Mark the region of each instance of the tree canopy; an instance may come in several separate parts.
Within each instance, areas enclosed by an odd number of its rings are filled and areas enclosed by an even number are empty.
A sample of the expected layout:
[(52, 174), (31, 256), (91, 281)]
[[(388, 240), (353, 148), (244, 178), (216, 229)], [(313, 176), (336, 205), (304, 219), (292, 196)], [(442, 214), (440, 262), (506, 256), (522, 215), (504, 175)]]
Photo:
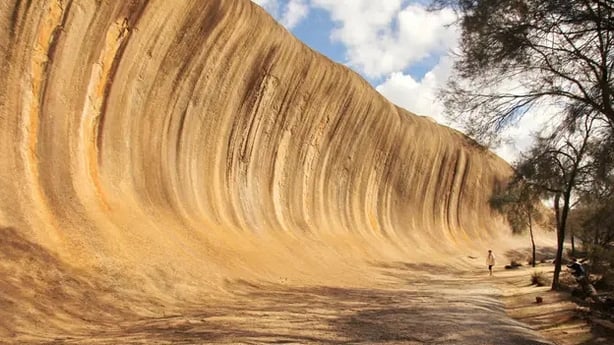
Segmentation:
[(502, 212), (506, 217), (511, 227), (513, 232), (518, 234), (523, 232), (528, 228), (531, 242), (532, 256), (531, 262), (534, 268), (536, 264), (536, 248), (533, 229), (534, 220), (539, 220), (541, 217), (541, 212), (537, 206), (539, 202), (539, 194), (534, 186), (521, 179), (515, 179), (501, 192), (493, 196), (490, 201), (492, 207)]
[(548, 116), (532, 150), (525, 154), (516, 165), (517, 178), (523, 178), (537, 193), (551, 197), (554, 201), (558, 244), (553, 289), (557, 289), (568, 217), (574, 203), (579, 200), (606, 200), (613, 190), (614, 158), (614, 0), (433, 0), (433, 9), (451, 7), (457, 12), (461, 35), (460, 47), (454, 66), (454, 73), (441, 93), (449, 117), (464, 125), (469, 135), (482, 142), (497, 141), (506, 127), (514, 125), (531, 110), (535, 116)]
[(602, 119), (614, 130), (614, 3), (610, 0), (434, 0), (434, 7), (453, 7), (459, 14), (459, 24), (462, 30), (459, 56), (454, 65), (456, 74), (450, 81), (443, 94), (448, 114), (464, 123), (472, 135), (478, 139), (494, 138), (504, 128), (516, 122), (519, 118), (538, 105), (554, 106), (561, 109), (558, 120), (564, 125), (573, 123), (582, 117), (597, 117)]

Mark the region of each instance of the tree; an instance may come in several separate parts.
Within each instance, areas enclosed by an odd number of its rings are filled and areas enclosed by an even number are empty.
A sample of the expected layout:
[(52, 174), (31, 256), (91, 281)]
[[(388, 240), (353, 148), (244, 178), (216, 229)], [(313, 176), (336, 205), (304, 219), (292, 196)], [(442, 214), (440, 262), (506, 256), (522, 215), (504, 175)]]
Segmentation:
[(583, 201), (580, 206), (576, 208), (572, 214), (573, 218), (573, 226), (576, 230), (578, 235), (582, 242), (586, 246), (603, 248), (614, 247), (614, 199), (608, 199), (604, 200), (594, 200), (590, 202)]
[(557, 251), (555, 261), (555, 267), (552, 285), (552, 290), (558, 290), (565, 236), (569, 214), (574, 202), (573, 193), (581, 190), (592, 182), (591, 171), (593, 161), (587, 152), (592, 143), (591, 139), (596, 129), (593, 119), (584, 119), (581, 126), (575, 127), (573, 132), (556, 133), (546, 138), (538, 138), (538, 143), (525, 159), (517, 163), (516, 172), (545, 197), (552, 197), (554, 205), (557, 240)]
[(433, 0), (433, 9), (451, 7), (458, 12), (461, 31), (460, 52), (454, 66), (455, 74), (441, 94), (446, 106), (447, 114), (465, 125), (470, 135), (483, 142), (497, 137), (501, 130), (511, 125), (533, 108), (540, 105), (550, 105), (562, 108), (558, 117), (558, 122), (572, 125), (582, 118), (601, 118), (614, 130), (614, 3), (610, 0)]
[(576, 220), (574, 226), (577, 230), (578, 236), (582, 241), (583, 247), (591, 260), (591, 268), (604, 273), (614, 267), (614, 149), (614, 138), (610, 137), (607, 141), (594, 145), (589, 146), (589, 153), (592, 158), (592, 179), (588, 187), (581, 191), (579, 199), (579, 205), (572, 214)]
[(593, 200), (586, 200), (582, 199), (578, 206), (575, 207), (570, 214), (569, 223), (570, 228), (573, 228), (579, 238), (582, 242), (582, 248), (586, 256), (589, 260), (590, 264), (587, 268), (590, 273), (601, 275), (607, 285), (612, 283), (612, 276), (610, 272), (614, 266), (614, 199)]
[(521, 179), (515, 179), (509, 184), (505, 190), (491, 198), (491, 205), (504, 213), (514, 233), (519, 233), (524, 232), (528, 227), (531, 242), (532, 254), (532, 266), (535, 267), (536, 263), (536, 249), (533, 230), (533, 221), (541, 215), (536, 205), (540, 202), (539, 195), (530, 184), (526, 183)]
[[(567, 219), (573, 201), (572, 194), (581, 190), (592, 173), (591, 166), (592, 146), (601, 148), (606, 153), (613, 149), (602, 144), (612, 138), (614, 130), (614, 3), (610, 0), (433, 0), (433, 9), (448, 7), (457, 11), (461, 35), (460, 47), (454, 67), (455, 73), (441, 93), (448, 116), (465, 125), (468, 134), (482, 142), (495, 142), (506, 127), (513, 125), (527, 113), (540, 107), (549, 107), (548, 118), (548, 128), (553, 134), (542, 134), (535, 147), (518, 165), (518, 169), (528, 182), (552, 198), (555, 208), (558, 245), (553, 287), (557, 290)], [(606, 130), (592, 130), (595, 123), (605, 126)]]
[(582, 202), (586, 204), (604, 202), (614, 199), (614, 136), (608, 136), (597, 144), (590, 145), (588, 154), (592, 157), (593, 161), (591, 174), (593, 178), (588, 188), (584, 189), (581, 194)]

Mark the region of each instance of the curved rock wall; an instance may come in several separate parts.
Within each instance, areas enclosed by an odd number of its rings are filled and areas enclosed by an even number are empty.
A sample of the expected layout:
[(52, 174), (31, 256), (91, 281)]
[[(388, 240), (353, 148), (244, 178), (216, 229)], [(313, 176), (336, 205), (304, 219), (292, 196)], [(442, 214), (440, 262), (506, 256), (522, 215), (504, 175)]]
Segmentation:
[[(14, 0), (0, 2), (0, 133), (2, 145), (0, 152), (0, 222), (10, 233), (45, 249), (71, 266), (103, 274), (123, 286), (189, 294), (233, 276), (274, 280), (282, 270), (317, 281), (328, 275), (349, 281), (361, 271), (351, 269), (355, 263), (385, 260), (430, 260), (434, 255), (454, 253), (492, 241), (501, 225), (488, 205), (489, 197), (511, 171), (503, 161), (470, 141), (460, 133), (392, 105), (348, 68), (334, 63), (300, 43), (249, 0), (170, 1)], [(129, 279), (115, 278), (132, 271)]]

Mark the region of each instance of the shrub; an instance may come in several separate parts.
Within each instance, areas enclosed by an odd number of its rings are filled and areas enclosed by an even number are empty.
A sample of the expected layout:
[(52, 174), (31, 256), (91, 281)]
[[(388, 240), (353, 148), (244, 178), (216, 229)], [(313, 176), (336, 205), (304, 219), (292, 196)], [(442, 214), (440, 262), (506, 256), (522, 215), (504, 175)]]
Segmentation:
[(590, 245), (586, 245), (589, 253), (588, 258), (591, 264), (590, 271), (592, 273), (601, 274), (605, 274), (611, 272), (614, 265), (614, 248), (609, 247)]
[(533, 272), (531, 275), (531, 283), (532, 285), (541, 286), (546, 286), (550, 283), (549, 282), (548, 278), (545, 273), (540, 271), (541, 272)]
[(595, 281), (594, 287), (599, 290), (614, 291), (614, 272), (606, 272), (596, 283)]
[(519, 267), (523, 265), (518, 261), (516, 260), (512, 260), (511, 262), (511, 266), (515, 267)]
[(577, 283), (575, 278), (568, 272), (563, 271), (561, 272), (560, 281), (561, 285), (564, 286), (569, 287), (574, 285)]
[(523, 265), (516, 260), (512, 260), (510, 264), (509, 265), (505, 265), (505, 269), (514, 269), (518, 268), (522, 266)]

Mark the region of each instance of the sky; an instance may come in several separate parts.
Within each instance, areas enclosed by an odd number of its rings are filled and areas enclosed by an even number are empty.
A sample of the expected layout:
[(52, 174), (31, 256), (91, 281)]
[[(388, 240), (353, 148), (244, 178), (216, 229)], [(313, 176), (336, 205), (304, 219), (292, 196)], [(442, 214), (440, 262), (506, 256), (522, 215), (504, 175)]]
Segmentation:
[[(426, 10), (428, 0), (251, 0), (263, 8), (299, 39), (312, 48), (333, 60), (349, 67), (364, 77), (379, 92), (395, 104), (416, 114), (430, 116), (440, 123), (458, 129), (462, 129), (444, 116), (444, 107), (437, 97), (438, 88), (443, 87), (451, 74), (454, 60), (451, 53), (458, 48), (460, 33), (455, 23), (455, 14), (450, 10), (431, 12)], [(519, 152), (527, 150), (532, 142), (531, 135), (539, 126), (534, 117), (529, 114), (502, 135), (502, 145), (492, 148), (498, 155), (512, 163), (517, 158)]]

